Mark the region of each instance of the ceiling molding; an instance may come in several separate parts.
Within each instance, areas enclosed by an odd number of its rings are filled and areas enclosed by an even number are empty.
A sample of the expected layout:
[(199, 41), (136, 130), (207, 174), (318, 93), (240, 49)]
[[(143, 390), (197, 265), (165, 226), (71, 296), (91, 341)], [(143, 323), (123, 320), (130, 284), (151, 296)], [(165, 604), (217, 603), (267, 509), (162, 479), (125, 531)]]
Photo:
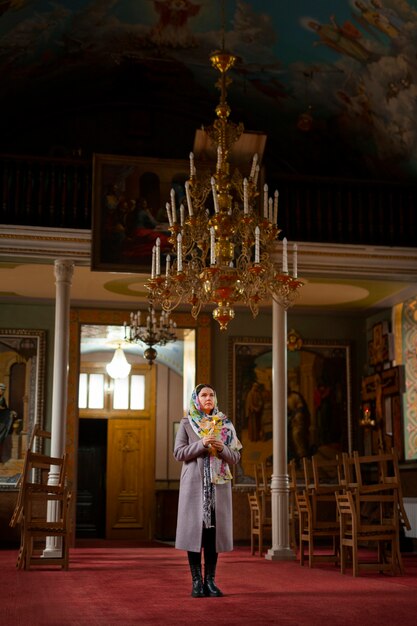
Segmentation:
[[(417, 248), (407, 248), (336, 244), (307, 243), (298, 243), (298, 268), (300, 276), (345, 277), (356, 277), (405, 281), (417, 281)], [(0, 257), (9, 262), (17, 262), (21, 259), (25, 262), (43, 262), (52, 263), (57, 259), (72, 259), (76, 265), (90, 266), (92, 237), (91, 230), (46, 228), (19, 226), (7, 227), (3, 225), (0, 229)], [(278, 241), (275, 259), (279, 264), (281, 253), (281, 243)], [(289, 254), (290, 270), (291, 272), (291, 254)]]
[(91, 230), (67, 229), (21, 226), (1, 226), (0, 231), (0, 257), (10, 257), (14, 259), (29, 259), (33, 262), (52, 262), (57, 259), (69, 259), (80, 265), (90, 265), (91, 251)]

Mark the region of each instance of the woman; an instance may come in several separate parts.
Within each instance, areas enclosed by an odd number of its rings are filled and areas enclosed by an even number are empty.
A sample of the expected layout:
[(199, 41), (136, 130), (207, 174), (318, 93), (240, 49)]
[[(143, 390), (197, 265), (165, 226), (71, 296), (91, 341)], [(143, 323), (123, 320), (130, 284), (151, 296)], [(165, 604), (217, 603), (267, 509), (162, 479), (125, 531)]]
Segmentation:
[[(231, 421), (217, 409), (217, 398), (214, 390), (209, 384), (199, 384), (192, 393), (188, 415), (181, 420), (175, 442), (174, 455), (177, 460), (183, 462), (180, 484), (178, 515), (175, 547), (187, 551), (192, 579), (192, 597), (218, 597), (223, 595), (215, 583), (215, 575), (218, 553), (233, 550), (232, 527), (232, 499), (231, 482), (232, 476), (229, 465), (239, 463), (241, 446)], [(201, 549), (204, 548), (204, 583), (202, 576)]]

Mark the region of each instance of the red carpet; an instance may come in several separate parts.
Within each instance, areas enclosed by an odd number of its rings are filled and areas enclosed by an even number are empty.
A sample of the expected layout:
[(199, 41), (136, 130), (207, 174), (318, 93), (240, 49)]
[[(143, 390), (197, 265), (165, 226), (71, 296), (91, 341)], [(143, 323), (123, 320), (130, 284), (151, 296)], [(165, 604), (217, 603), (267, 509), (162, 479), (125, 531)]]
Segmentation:
[(355, 626), (359, 623), (369, 626), (390, 625), (415, 626), (417, 622), (417, 555), (404, 555), (405, 576), (398, 577), (369, 573), (355, 579), (350, 575), (342, 575), (333, 565), (321, 565), (311, 569), (300, 566), (298, 562), (273, 562), (251, 555), (248, 548), (238, 547), (234, 552), (220, 555), (216, 581), (225, 594), (224, 598), (190, 598), (191, 583), (185, 553), (166, 545), (100, 541), (79, 543), (70, 553), (70, 569), (67, 573), (54, 568), (20, 571), (15, 568), (17, 550), (0, 550), (0, 567), (3, 591), (0, 606), (0, 626), (104, 626), (204, 624), (252, 625), (277, 624), (284, 626), (310, 625)]

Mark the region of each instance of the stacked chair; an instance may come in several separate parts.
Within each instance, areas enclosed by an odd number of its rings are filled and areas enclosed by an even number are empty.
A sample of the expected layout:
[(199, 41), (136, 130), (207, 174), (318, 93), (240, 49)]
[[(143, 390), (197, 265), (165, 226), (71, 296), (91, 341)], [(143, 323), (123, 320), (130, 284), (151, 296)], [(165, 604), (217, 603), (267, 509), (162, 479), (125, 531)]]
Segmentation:
[[(17, 563), (17, 569), (30, 569), (31, 565), (43, 566), (58, 565), (63, 569), (68, 569), (69, 562), (70, 518), (69, 510), (71, 498), (71, 494), (66, 485), (66, 455), (59, 457), (53, 457), (33, 450), (36, 440), (49, 439), (51, 434), (39, 429), (35, 429), (24, 458), (24, 465), (20, 481), (16, 505), (10, 522), (11, 526), (21, 525), (21, 540)], [(54, 557), (45, 557), (43, 553), (46, 546), (47, 538), (58, 539), (60, 556)], [(58, 477), (55, 485), (48, 485), (48, 477), (52, 466)]]
[[(404, 573), (400, 549), (400, 533), (401, 525), (410, 530), (410, 525), (404, 508), (398, 462), (397, 452), (393, 448), (391, 452), (361, 457), (356, 451), (351, 456), (343, 454), (344, 480), (345, 488), (343, 493), (336, 494), (340, 520), (341, 572), (345, 573), (347, 566), (351, 564), (353, 576), (358, 576), (363, 571), (389, 572), (393, 575)], [(371, 558), (370, 549), (374, 549), (375, 555)], [(364, 546), (368, 547), (366, 551), (360, 549)]]
[(254, 492), (248, 494), (248, 499), (250, 512), (251, 534), (251, 554), (255, 555), (255, 539), (257, 536), (258, 544), (258, 553), (261, 557), (264, 551), (263, 544), (265, 535), (271, 533), (272, 528), (271, 505), (271, 497), (269, 481), (269, 477), (267, 473), (265, 464), (257, 462), (254, 466), (256, 488)]
[[(336, 496), (342, 488), (341, 479), (342, 475), (341, 466), (341, 460), (337, 457), (333, 459), (322, 459), (315, 454), (310, 461), (306, 456), (303, 460), (305, 483), (305, 490), (295, 494), (299, 523), (299, 541), (300, 547), (299, 554), (300, 564), (304, 566), (305, 558), (305, 547), (307, 547), (309, 568), (313, 567), (316, 562), (339, 562), (339, 548), (340, 526)], [(324, 550), (323, 545), (317, 546), (318, 542), (322, 543), (331, 541), (331, 551)]]
[[(363, 457), (356, 452), (327, 460), (315, 455), (311, 460), (304, 458), (305, 490), (295, 495), (299, 518), (300, 564), (304, 565), (305, 557), (304, 550), (307, 545), (309, 566), (321, 561), (332, 561), (339, 565), (342, 573), (351, 568), (353, 576), (358, 576), (361, 571), (390, 572), (393, 576), (404, 572), (400, 549), (400, 538), (401, 526), (410, 530), (410, 524), (404, 507), (397, 452), (393, 449), (389, 451)], [(317, 551), (316, 543), (322, 543), (331, 541), (331, 551)]]
[[(264, 463), (256, 463), (254, 467), (255, 483), (256, 487), (254, 492), (248, 494), (248, 499), (250, 511), (251, 527), (251, 553), (255, 555), (255, 541), (257, 538), (258, 546), (257, 552), (261, 557), (264, 551), (263, 546), (265, 535), (270, 534), (272, 530), (270, 476)], [(298, 511), (296, 503), (296, 494), (300, 488), (297, 481), (295, 461), (293, 460), (288, 463), (289, 487), (289, 523), (290, 547), (297, 551), (298, 543)]]

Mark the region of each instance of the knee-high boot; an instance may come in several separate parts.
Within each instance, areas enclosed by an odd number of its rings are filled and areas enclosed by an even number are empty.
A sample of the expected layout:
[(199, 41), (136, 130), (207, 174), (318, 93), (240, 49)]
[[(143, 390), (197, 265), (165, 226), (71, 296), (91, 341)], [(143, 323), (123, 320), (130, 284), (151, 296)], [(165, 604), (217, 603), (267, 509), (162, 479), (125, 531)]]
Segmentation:
[(215, 577), (217, 561), (217, 553), (212, 553), (206, 554), (205, 552), (205, 560), (204, 583), (204, 591), (206, 596), (211, 597), (222, 597), (223, 593), (220, 590), (215, 583)]
[(192, 552), (188, 551), (188, 558), (192, 579), (192, 589), (191, 596), (198, 598), (205, 597), (205, 594), (202, 577), (201, 558), (201, 552)]

